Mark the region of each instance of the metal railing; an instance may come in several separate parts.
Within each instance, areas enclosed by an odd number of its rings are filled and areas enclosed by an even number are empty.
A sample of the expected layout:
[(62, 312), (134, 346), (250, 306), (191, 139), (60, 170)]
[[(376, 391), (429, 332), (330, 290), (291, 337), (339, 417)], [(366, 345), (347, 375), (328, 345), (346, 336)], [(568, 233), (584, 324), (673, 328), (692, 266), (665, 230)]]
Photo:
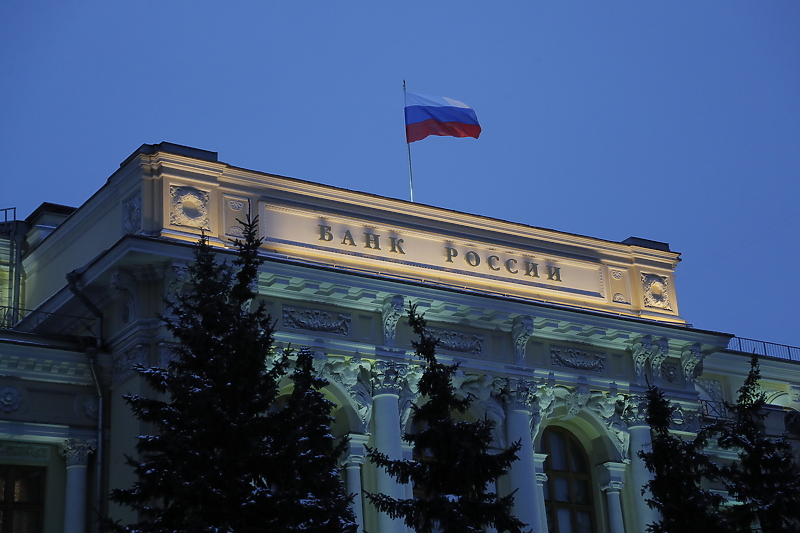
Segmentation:
[(761, 357), (765, 357), (795, 361), (800, 363), (800, 348), (791, 346), (744, 338), (734, 337), (729, 340), (728, 349), (745, 353), (757, 355)]
[(9, 329), (17, 331), (37, 333), (53, 335), (79, 337), (98, 337), (95, 331), (97, 323), (96, 318), (88, 318), (62, 314), (0, 306), (0, 329)]
[(8, 222), (16, 220), (16, 206), (11, 208), (0, 208), (0, 222)]

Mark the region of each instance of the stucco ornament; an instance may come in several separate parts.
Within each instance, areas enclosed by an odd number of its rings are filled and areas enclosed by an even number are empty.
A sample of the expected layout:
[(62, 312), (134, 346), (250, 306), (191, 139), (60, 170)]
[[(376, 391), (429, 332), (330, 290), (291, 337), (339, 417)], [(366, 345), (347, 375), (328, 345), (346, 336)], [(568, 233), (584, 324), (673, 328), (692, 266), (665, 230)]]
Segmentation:
[(0, 409), (4, 412), (12, 412), (18, 410), (23, 400), (23, 398), (20, 392), (16, 387), (10, 386), (2, 386), (0, 389)]
[(174, 185), (170, 186), (171, 202), (170, 224), (175, 225), (210, 230), (209, 209), (209, 203), (210, 195), (208, 191), (203, 191), (190, 186), (179, 186)]
[(642, 273), (641, 278), (644, 296), (644, 303), (645, 307), (662, 309), (672, 311), (668, 288), (668, 277), (655, 274), (648, 274)]

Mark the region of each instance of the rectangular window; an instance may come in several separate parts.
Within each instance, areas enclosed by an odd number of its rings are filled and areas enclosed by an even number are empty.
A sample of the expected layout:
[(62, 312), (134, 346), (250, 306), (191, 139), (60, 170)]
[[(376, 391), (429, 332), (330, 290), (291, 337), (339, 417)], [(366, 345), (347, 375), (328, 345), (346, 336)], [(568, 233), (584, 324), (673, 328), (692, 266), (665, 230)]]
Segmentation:
[(45, 468), (8, 465), (0, 465), (0, 533), (41, 533), (43, 529)]

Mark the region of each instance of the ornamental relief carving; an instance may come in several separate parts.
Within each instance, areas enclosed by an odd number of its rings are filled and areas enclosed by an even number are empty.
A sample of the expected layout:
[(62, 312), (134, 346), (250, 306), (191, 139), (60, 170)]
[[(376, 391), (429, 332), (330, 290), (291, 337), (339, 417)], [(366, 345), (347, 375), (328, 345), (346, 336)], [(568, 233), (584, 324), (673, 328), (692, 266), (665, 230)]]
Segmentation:
[(112, 381), (115, 384), (131, 375), (134, 371), (134, 367), (139, 366), (145, 366), (148, 361), (147, 347), (140, 344), (122, 352), (114, 355), (112, 361)]
[(606, 354), (605, 353), (555, 346), (551, 346), (551, 362), (553, 365), (581, 370), (585, 370), (603, 373), (605, 370)]
[(7, 458), (43, 459), (50, 459), (50, 448), (47, 446), (31, 444), (18, 444), (0, 443), (0, 457)]
[(645, 307), (657, 308), (671, 311), (672, 309), (669, 297), (668, 284), (668, 277), (655, 274), (648, 274), (642, 273), (641, 278), (644, 296), (644, 303)]
[(404, 312), (404, 298), (400, 295), (396, 295), (385, 298), (382, 310), (382, 319), (384, 338), (384, 345), (392, 347), (396, 346), (396, 333), (397, 325)]
[(78, 466), (84, 466), (88, 465), (88, 457), (92, 452), (96, 450), (97, 442), (95, 439), (88, 439), (68, 438), (63, 441), (59, 450), (62, 456), (66, 459), (67, 467)]
[(360, 423), (359, 432), (365, 434), (369, 433), (371, 413), (372, 409), (371, 364), (367, 361), (363, 361), (358, 355), (348, 359), (328, 359), (322, 369), (322, 376), (346, 390), (353, 401)]
[(138, 195), (131, 198), (123, 203), (123, 227), (125, 234), (137, 234), (141, 229), (141, 205), (142, 203), (141, 196)]
[(526, 351), (527, 343), (534, 331), (533, 319), (529, 316), (520, 316), (515, 318), (512, 328), (512, 336), (514, 345), (515, 359), (515, 364), (522, 366), (525, 362)]
[(458, 331), (440, 328), (428, 327), (428, 331), (434, 336), (438, 338), (438, 347), (446, 350), (458, 352), (478, 355), (482, 354), (482, 348), (484, 340), (484, 336), (480, 334), (470, 334)]
[(8, 413), (18, 410), (24, 398), (18, 388), (11, 386), (2, 386), (0, 389), (0, 411)]
[(283, 326), (288, 328), (337, 334), (346, 336), (350, 334), (351, 326), (351, 315), (346, 313), (334, 313), (316, 309), (293, 307), (283, 305), (282, 313), (283, 321)]
[(170, 191), (171, 203), (170, 224), (206, 230), (210, 230), (210, 221), (208, 212), (210, 193), (190, 186), (186, 186), (170, 185)]

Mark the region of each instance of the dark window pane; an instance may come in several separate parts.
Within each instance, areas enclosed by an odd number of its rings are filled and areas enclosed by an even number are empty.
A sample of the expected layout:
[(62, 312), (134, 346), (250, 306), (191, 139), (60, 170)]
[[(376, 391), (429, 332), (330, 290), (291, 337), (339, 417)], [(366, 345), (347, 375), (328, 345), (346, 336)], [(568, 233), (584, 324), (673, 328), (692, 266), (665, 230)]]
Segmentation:
[(578, 511), (576, 516), (577, 528), (577, 533), (593, 533), (591, 513), (587, 511)]
[(544, 495), (545, 500), (549, 501), (552, 498), (550, 492), (549, 476), (547, 477), (549, 478), (544, 481), (543, 489)]
[(575, 493), (575, 503), (579, 504), (588, 505), (590, 502), (589, 485), (587, 481), (578, 479), (574, 481)]
[(555, 477), (553, 481), (555, 492), (555, 500), (559, 502), (570, 502), (569, 480), (567, 478)]
[(40, 513), (33, 511), (14, 511), (12, 521), (12, 533), (40, 533)]
[(561, 435), (555, 432), (551, 432), (549, 435), (549, 457), (551, 461), (551, 465), (554, 470), (567, 471), (566, 450), (565, 441)]
[(4, 502), (5, 500), (5, 489), (7, 474), (7, 470), (3, 471), (0, 471), (0, 502)]
[(557, 519), (558, 523), (559, 533), (572, 533), (571, 514), (570, 509), (557, 509)]
[(39, 470), (26, 469), (16, 471), (14, 483), (14, 502), (23, 503), (40, 503), (41, 498), (42, 476), (42, 472)]
[(583, 456), (581, 452), (574, 443), (570, 447), (570, 454), (572, 466), (572, 471), (578, 473), (586, 473), (587, 471), (586, 465)]

